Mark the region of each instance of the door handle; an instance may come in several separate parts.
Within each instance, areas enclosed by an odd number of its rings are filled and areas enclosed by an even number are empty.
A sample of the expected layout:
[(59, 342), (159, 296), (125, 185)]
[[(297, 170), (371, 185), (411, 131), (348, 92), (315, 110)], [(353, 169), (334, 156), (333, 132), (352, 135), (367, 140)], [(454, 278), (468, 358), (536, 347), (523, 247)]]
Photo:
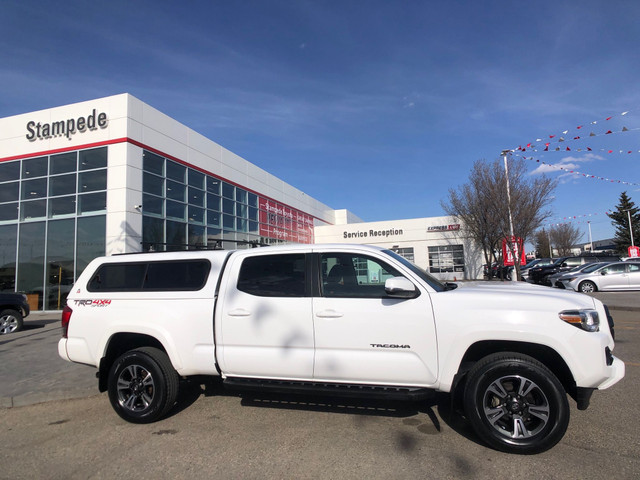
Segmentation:
[(251, 315), (251, 312), (242, 308), (237, 308), (239, 309), (232, 310), (228, 312), (228, 315), (232, 317), (246, 317)]
[(316, 313), (316, 316), (320, 318), (338, 318), (343, 317), (344, 313), (330, 309), (326, 310), (324, 310)]

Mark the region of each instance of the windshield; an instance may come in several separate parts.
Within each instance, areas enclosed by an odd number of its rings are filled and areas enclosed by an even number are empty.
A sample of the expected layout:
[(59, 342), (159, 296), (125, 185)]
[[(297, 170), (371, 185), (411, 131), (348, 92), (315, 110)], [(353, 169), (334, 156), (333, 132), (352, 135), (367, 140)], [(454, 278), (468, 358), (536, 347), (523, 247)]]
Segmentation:
[(424, 270), (406, 259), (400, 255), (390, 250), (384, 250), (383, 253), (387, 254), (396, 260), (409, 269), (418, 276), (430, 286), (435, 290), (439, 292), (443, 291), (448, 290), (447, 286), (442, 282), (428, 273)]

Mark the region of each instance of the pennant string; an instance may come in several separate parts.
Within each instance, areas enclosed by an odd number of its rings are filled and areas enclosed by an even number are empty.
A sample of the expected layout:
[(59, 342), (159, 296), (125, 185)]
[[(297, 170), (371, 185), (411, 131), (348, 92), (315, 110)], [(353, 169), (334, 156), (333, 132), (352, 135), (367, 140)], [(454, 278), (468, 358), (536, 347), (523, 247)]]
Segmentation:
[[(606, 128), (606, 132), (600, 133), (590, 132), (588, 137), (596, 137), (604, 135), (608, 135), (625, 132), (640, 130), (640, 128), (629, 128), (624, 126), (620, 132), (614, 131), (610, 128)], [(567, 140), (561, 136), (559, 140), (552, 140), (560, 136), (557, 134), (553, 134), (535, 139), (537, 143), (544, 142), (546, 141), (551, 143), (555, 143)], [(600, 121), (604, 122), (608, 122), (617, 117), (624, 117), (633, 112), (635, 112), (639, 109), (623, 111), (619, 114), (609, 116)], [(575, 127), (576, 133), (579, 134), (581, 129), (583, 129), (585, 124), (582, 124)], [(559, 135), (566, 135), (573, 129), (566, 129)], [(594, 120), (587, 125), (598, 125), (598, 120)], [(513, 151), (522, 151), (523, 147), (521, 146), (513, 149)], [(573, 140), (579, 140), (582, 138), (578, 135), (575, 135)], [(527, 145), (535, 146), (533, 142), (529, 142)], [(549, 143), (546, 143), (548, 148)]]
[(551, 164), (540, 160), (533, 157), (528, 157), (513, 153), (514, 155), (522, 158), (525, 160), (534, 161), (541, 164), (551, 168), (561, 170), (569, 174), (580, 176), (591, 179), (595, 179), (612, 183), (617, 183), (627, 185), (636, 186), (640, 185), (640, 183), (607, 178), (582, 172), (572, 169), (555, 164)]

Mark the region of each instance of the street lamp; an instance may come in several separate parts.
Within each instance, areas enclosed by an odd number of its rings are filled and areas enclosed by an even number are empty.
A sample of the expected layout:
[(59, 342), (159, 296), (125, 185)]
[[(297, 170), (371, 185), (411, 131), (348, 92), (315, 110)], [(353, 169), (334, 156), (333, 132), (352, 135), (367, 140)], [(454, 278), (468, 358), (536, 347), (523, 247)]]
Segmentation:
[(626, 211), (628, 214), (629, 228), (630, 232), (631, 244), (632, 247), (635, 246), (634, 243), (633, 233), (632, 228), (631, 217), (630, 213), (631, 209), (627, 209), (623, 211)]

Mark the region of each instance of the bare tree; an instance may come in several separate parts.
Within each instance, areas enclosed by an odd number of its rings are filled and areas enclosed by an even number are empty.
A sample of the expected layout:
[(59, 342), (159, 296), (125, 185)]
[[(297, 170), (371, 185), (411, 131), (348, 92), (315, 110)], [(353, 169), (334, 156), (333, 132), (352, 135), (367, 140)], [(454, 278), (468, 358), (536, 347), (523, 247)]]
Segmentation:
[(490, 265), (497, 259), (495, 254), (500, 244), (500, 236), (498, 232), (497, 216), (490, 211), (493, 209), (491, 187), (492, 181), (488, 174), (484, 161), (476, 161), (473, 166), (468, 183), (459, 187), (458, 190), (450, 189), (449, 193), (448, 202), (442, 201), (441, 205), (447, 214), (458, 217), (464, 223), (465, 227), (475, 242), (481, 246), (486, 264)]
[[(469, 178), (469, 182), (456, 190), (450, 189), (448, 202), (442, 201), (443, 208), (448, 214), (457, 216), (462, 220), (476, 242), (482, 246), (488, 264), (504, 238), (510, 237), (511, 233), (506, 186), (506, 173), (501, 158), (492, 162), (482, 161), (475, 161)], [(545, 208), (551, 203), (551, 194), (555, 188), (556, 182), (545, 176), (534, 178), (528, 175), (524, 160), (509, 158), (508, 163), (511, 202), (510, 203), (514, 235), (526, 242), (540, 226), (552, 213)], [(516, 274), (520, 277), (520, 264), (516, 261)], [(511, 245), (515, 259), (515, 246)]]
[(550, 234), (551, 240), (556, 249), (557, 249), (560, 256), (572, 255), (572, 247), (582, 238), (583, 234), (577, 227), (569, 224), (561, 224), (550, 228)]

